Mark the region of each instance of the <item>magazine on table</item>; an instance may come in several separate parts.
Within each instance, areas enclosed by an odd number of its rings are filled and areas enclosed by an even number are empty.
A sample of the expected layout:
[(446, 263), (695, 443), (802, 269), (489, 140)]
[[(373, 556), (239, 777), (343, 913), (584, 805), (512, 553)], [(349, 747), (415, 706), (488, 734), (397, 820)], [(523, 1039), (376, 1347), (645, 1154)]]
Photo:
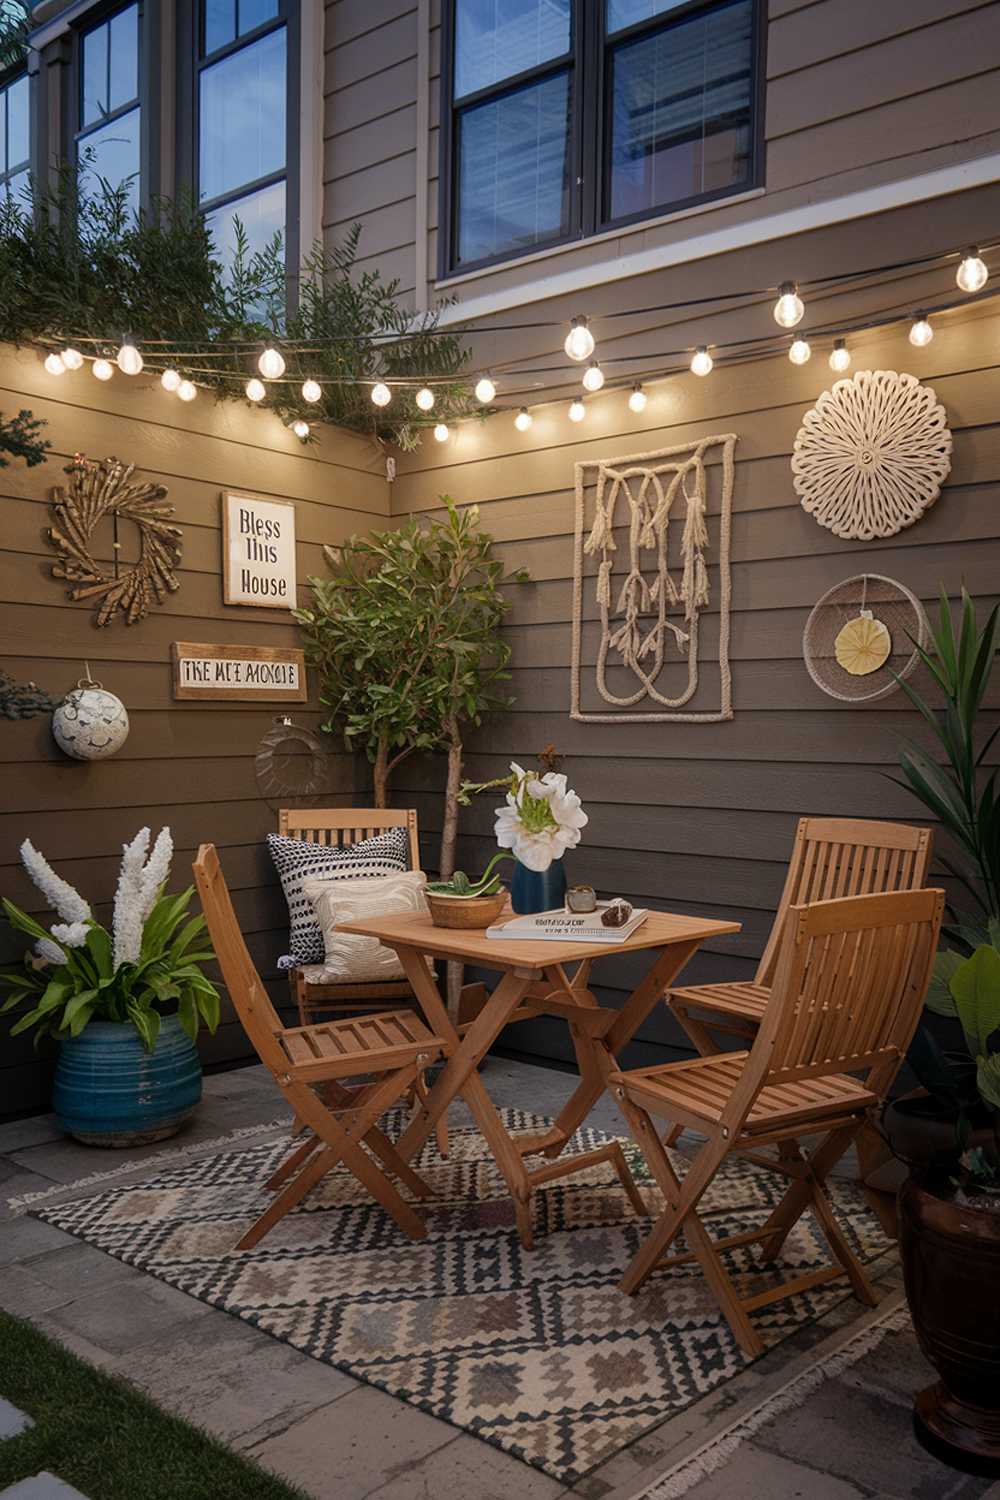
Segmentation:
[(602, 923), (602, 914), (614, 903), (598, 902), (595, 912), (577, 913), (563, 908), (515, 917), (488, 927), (484, 936), (488, 938), (523, 941), (530, 940), (547, 940), (567, 942), (589, 942), (611, 944), (624, 942), (645, 921), (649, 909), (635, 908), (627, 921), (622, 926), (607, 926)]

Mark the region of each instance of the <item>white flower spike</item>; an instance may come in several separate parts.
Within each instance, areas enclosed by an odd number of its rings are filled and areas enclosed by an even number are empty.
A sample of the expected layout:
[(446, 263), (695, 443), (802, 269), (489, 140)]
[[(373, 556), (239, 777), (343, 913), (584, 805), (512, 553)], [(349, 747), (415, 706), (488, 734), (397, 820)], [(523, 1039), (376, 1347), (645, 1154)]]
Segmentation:
[(40, 853), (33, 846), (26, 838), (20, 848), (21, 858), (27, 872), (38, 890), (46, 897), (50, 906), (66, 924), (89, 922), (92, 916), (90, 906), (75, 888), (59, 877)]

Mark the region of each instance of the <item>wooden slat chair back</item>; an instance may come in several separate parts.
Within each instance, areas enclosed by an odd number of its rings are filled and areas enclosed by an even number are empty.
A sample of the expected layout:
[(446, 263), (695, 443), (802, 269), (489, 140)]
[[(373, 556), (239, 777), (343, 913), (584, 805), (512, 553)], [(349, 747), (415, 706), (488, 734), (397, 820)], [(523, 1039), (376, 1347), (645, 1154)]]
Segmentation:
[[(874, 1292), (840, 1228), (824, 1188), (825, 1177), (879, 1107), (913, 1035), (930, 978), (945, 900), (941, 890), (926, 889), (835, 899), (790, 907), (776, 958), (771, 1000), (751, 1051), (721, 1054), (612, 1075), (609, 1084), (663, 1194), (667, 1207), (627, 1271), (621, 1288), (633, 1293), (657, 1266), (698, 1259), (742, 1348), (755, 1355), (764, 1347), (748, 1316), (755, 1309), (845, 1273), (857, 1297), (874, 1305)], [(783, 1198), (762, 1228), (712, 1242), (696, 1207), (729, 1152), (747, 1153), (753, 1161), (792, 1179)], [(790, 1230), (808, 1207), (812, 1209), (830, 1246), (834, 1263), (746, 1299), (740, 1299), (719, 1255), (721, 1249), (760, 1241), (763, 1261), (776, 1259)], [(683, 1179), (679, 1180), (649, 1115), (695, 1128), (707, 1138)], [(690, 1250), (665, 1262), (663, 1256), (682, 1227)], [(804, 1135), (821, 1137), (806, 1156), (798, 1139)], [(759, 1153), (768, 1143), (780, 1147), (777, 1155)]]
[[(239, 1241), (237, 1249), (250, 1249), (333, 1168), (343, 1162), (411, 1238), (424, 1236), (426, 1226), (390, 1179), (395, 1176), (418, 1197), (430, 1196), (430, 1189), (399, 1155), (377, 1124), (379, 1117), (413, 1090), (425, 1067), (442, 1058), (444, 1045), (413, 1010), (393, 1011), (306, 1027), (284, 1028), (261, 980), (243, 939), (215, 847), (209, 844), (200, 847), (193, 871), (207, 926), (232, 1003), (252, 1045), (294, 1110), (296, 1120), (309, 1130), (266, 1184), (278, 1196)], [(356, 1087), (349, 1080), (367, 1080)]]

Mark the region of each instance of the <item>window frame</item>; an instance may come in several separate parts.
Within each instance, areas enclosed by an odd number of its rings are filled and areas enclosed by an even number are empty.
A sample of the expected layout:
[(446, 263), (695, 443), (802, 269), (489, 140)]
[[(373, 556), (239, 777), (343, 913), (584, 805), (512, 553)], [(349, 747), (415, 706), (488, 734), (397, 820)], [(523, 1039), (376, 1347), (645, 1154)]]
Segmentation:
[[(752, 0), (750, 163), (746, 179), (725, 189), (712, 190), (615, 218), (610, 215), (610, 138), (611, 71), (614, 53), (620, 47), (650, 34), (668, 31), (699, 14), (727, 9), (736, 0), (692, 0), (607, 36), (605, 0), (571, 0), (571, 47), (569, 53), (454, 100), (456, 0), (442, 0), (440, 137), (438, 211), (438, 281), (443, 282), (481, 270), (511, 264), (541, 252), (585, 243), (589, 238), (665, 218), (760, 189), (764, 186), (767, 13), (764, 0)], [(570, 232), (474, 261), (458, 261), (458, 117), (475, 104), (498, 98), (568, 67), (573, 85), (570, 114)]]
[[(144, 95), (145, 67), (148, 43), (144, 0), (105, 0), (87, 10), (73, 28), (66, 102), (66, 121), (64, 155), (74, 172), (78, 170), (80, 145), (95, 132), (138, 108), (140, 129), (139, 136), (138, 203), (140, 210), (147, 208), (153, 188), (148, 180), (151, 123), (147, 101)], [(119, 13), (129, 9), (133, 2), (137, 7), (137, 92), (133, 99), (89, 125), (82, 125), (84, 39)]]
[[(32, 156), (32, 83), (26, 62), (18, 62), (4, 70), (0, 70), (0, 94), (4, 95), (0, 107), (4, 113), (4, 161), (0, 166), (0, 195), (6, 195), (8, 183), (23, 171), (27, 170), (29, 183), (34, 170), (34, 164)], [(18, 83), (23, 78), (27, 84), (28, 122), (28, 156), (12, 171), (7, 169), (6, 162), (7, 145), (8, 141), (6, 91), (12, 85)]]

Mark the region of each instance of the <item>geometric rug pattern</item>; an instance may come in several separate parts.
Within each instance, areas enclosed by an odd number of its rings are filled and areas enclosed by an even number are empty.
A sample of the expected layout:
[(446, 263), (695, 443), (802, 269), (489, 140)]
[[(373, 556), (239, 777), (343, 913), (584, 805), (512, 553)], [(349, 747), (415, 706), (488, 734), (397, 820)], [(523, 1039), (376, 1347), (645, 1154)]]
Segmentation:
[[(536, 1249), (522, 1250), (505, 1186), (478, 1130), (453, 1128), (447, 1160), (430, 1141), (415, 1164), (436, 1195), (421, 1206), (429, 1231), (421, 1243), (409, 1240), (345, 1170), (332, 1173), (251, 1252), (232, 1249), (269, 1200), (260, 1186), (286, 1155), (286, 1142), (266, 1143), (164, 1167), (142, 1183), (115, 1186), (84, 1199), (36, 1208), (36, 1216), (295, 1347), (463, 1429), (568, 1484), (739, 1372), (749, 1362), (735, 1342), (696, 1264), (659, 1272), (632, 1298), (617, 1291), (617, 1282), (649, 1226), (631, 1208), (610, 1168), (602, 1165), (542, 1188), (535, 1198)], [(713, 1237), (737, 1233), (763, 1221), (781, 1193), (780, 1177), (730, 1157), (703, 1203)], [(768, 1348), (846, 1296), (840, 1280), (762, 1309), (752, 1319)], [(829, 1184), (841, 1225), (862, 1262), (871, 1261), (890, 1244), (851, 1183)], [(783, 1251), (781, 1272), (806, 1271), (826, 1260), (826, 1245), (808, 1214), (800, 1220)], [(775, 1280), (754, 1264), (753, 1247), (735, 1247), (725, 1257), (744, 1297)], [(512, 1133), (537, 1132), (549, 1122), (519, 1110), (503, 1110), (505, 1124)], [(663, 1204), (633, 1147), (622, 1142), (652, 1211)], [(587, 1150), (609, 1137), (583, 1128), (570, 1149)], [(404, 1122), (399, 1113), (384, 1120), (393, 1134)], [(687, 1160), (672, 1153), (680, 1175)]]

